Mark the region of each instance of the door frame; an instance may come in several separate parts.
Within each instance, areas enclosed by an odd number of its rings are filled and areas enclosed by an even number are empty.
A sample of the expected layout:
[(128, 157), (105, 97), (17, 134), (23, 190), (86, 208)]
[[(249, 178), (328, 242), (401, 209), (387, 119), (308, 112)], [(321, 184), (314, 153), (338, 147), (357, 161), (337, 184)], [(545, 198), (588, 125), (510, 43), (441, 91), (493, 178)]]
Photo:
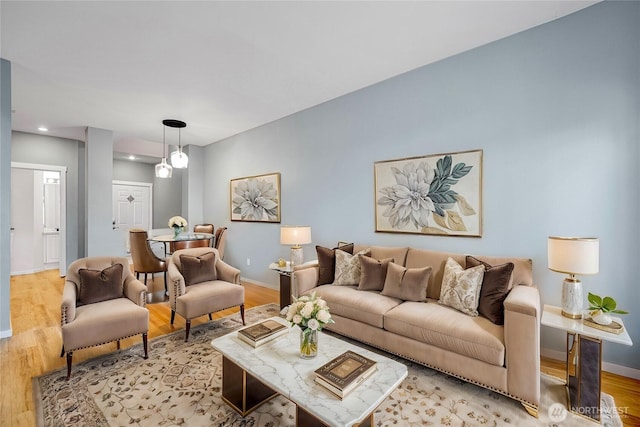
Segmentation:
[(11, 162), (11, 168), (60, 172), (60, 221), (59, 264), (58, 262), (60, 278), (66, 276), (66, 243), (67, 239), (66, 214), (66, 193), (67, 167), (61, 166), (38, 164), (18, 162)]
[[(148, 217), (149, 223), (149, 228), (147, 232), (153, 228), (153, 183), (128, 181), (112, 180), (112, 192), (113, 190), (113, 185), (123, 185), (132, 186), (147, 187), (149, 190), (149, 219)], [(113, 207), (113, 200), (112, 205)]]

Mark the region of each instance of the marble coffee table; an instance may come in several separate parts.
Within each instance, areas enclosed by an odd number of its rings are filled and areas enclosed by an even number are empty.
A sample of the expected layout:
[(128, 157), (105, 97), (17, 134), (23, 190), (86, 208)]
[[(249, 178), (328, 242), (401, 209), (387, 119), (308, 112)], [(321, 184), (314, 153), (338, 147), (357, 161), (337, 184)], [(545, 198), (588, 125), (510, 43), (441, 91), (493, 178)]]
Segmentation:
[[(294, 326), (289, 333), (257, 348), (251, 346), (240, 340), (234, 332), (213, 340), (211, 346), (223, 355), (223, 375), (222, 396), (224, 401), (243, 416), (275, 396), (282, 395), (296, 404), (297, 426), (373, 426), (373, 412), (400, 384), (407, 375), (407, 367), (385, 356), (366, 350), (324, 333), (319, 333), (318, 356), (312, 359), (302, 359), (299, 355), (300, 330)], [(341, 400), (314, 382), (314, 370), (347, 350), (352, 350), (377, 362), (378, 370)], [(287, 325), (286, 321), (278, 317), (271, 318)]]

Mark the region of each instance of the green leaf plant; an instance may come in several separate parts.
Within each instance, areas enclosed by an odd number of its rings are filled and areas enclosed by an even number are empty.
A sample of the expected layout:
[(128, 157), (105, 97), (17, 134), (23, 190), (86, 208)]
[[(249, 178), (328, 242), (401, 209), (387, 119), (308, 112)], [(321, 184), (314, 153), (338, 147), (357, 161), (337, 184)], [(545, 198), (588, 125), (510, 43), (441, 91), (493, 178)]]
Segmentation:
[(616, 301), (612, 297), (608, 296), (603, 298), (597, 295), (593, 294), (589, 292), (588, 297), (588, 301), (590, 304), (589, 310), (600, 310), (604, 313), (629, 314), (627, 311), (621, 310), (616, 309), (617, 305)]

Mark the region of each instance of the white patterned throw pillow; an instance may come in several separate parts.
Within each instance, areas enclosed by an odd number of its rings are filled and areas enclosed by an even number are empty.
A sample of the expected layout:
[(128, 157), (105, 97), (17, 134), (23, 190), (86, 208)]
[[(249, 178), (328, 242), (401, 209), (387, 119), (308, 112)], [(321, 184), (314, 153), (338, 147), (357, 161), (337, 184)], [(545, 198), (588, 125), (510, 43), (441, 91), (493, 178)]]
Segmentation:
[(443, 277), (439, 302), (441, 304), (449, 306), (471, 316), (478, 316), (478, 308), (480, 292), (484, 275), (485, 269), (484, 265), (480, 265), (465, 270), (464, 268), (453, 259), (449, 257), (446, 263)]
[(361, 274), (361, 269), (360, 256), (369, 256), (371, 251), (368, 248), (352, 255), (337, 248), (335, 252), (336, 259), (334, 280), (333, 285), (359, 285)]

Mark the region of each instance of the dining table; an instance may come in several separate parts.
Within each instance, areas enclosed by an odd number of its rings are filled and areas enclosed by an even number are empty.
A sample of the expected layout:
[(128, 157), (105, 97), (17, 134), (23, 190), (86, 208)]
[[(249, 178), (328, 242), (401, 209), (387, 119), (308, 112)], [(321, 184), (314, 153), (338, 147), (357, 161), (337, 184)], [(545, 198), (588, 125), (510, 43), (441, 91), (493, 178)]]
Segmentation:
[[(173, 253), (172, 247), (173, 247), (172, 243), (184, 241), (188, 241), (209, 240), (212, 247), (215, 245), (215, 238), (214, 234), (209, 233), (195, 232), (183, 232), (176, 236), (173, 234), (159, 235), (148, 238), (149, 241), (164, 243), (164, 250), (165, 254)], [(167, 251), (167, 244), (169, 244), (169, 251)]]

